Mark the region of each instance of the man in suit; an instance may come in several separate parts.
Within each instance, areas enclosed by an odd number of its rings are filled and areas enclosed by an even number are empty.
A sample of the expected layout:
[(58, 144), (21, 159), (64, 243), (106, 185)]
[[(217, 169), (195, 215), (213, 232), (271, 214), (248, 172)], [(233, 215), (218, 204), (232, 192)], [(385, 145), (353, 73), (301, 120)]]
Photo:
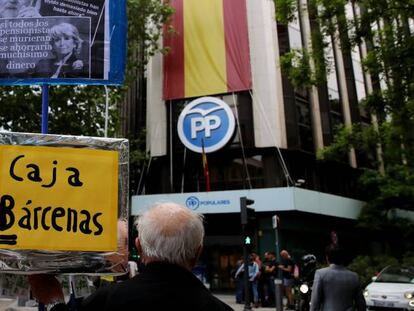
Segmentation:
[(343, 265), (343, 251), (335, 245), (329, 245), (326, 250), (326, 257), (327, 261), (330, 266), (316, 271), (312, 291), (310, 311), (354, 311), (352, 310), (362, 311), (366, 311), (366, 304), (360, 287), (359, 278), (357, 274), (346, 269)]
[[(234, 310), (216, 298), (204, 286), (191, 272), (201, 252), (204, 238), (203, 217), (186, 208), (174, 203), (162, 203), (145, 212), (137, 221), (138, 237), (135, 242), (139, 253), (145, 266), (144, 270), (133, 278), (123, 282), (101, 288), (84, 300), (80, 308), (81, 311), (123, 311), (142, 310), (161, 311), (170, 310), (193, 311), (229, 311)], [(68, 307), (64, 303), (62, 291), (60, 285), (55, 278), (49, 275), (30, 276), (33, 295), (41, 302), (48, 305), (48, 310), (55, 311), (67, 311)]]

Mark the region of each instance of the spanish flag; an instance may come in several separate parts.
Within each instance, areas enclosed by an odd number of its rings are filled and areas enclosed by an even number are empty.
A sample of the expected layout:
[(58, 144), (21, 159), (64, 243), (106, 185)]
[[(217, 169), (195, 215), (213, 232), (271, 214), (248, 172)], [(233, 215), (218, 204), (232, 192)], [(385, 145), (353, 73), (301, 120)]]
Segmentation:
[(170, 52), (164, 56), (164, 65), (163, 96), (164, 100), (178, 99), (233, 92), (251, 89), (251, 77), (246, 6), (245, 0), (171, 0), (170, 4), (175, 10), (170, 26), (174, 30), (172, 34), (165, 31), (163, 45), (170, 48)]

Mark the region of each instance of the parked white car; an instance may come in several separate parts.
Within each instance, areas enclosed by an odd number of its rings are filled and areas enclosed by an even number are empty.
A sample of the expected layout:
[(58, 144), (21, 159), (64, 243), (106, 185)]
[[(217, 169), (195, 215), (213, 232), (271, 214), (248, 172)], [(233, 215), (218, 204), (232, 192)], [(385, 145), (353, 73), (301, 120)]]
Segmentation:
[(369, 310), (414, 310), (414, 267), (388, 266), (381, 271), (366, 288), (364, 291), (364, 295), (368, 309)]

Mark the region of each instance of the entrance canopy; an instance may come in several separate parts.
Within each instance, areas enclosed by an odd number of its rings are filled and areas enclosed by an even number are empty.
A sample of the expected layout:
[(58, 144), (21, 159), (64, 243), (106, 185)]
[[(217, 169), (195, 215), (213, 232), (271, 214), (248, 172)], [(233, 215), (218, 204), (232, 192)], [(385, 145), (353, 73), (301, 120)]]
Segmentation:
[(197, 212), (205, 214), (236, 213), (240, 213), (240, 197), (244, 196), (255, 201), (254, 205), (252, 205), (256, 212), (298, 211), (343, 218), (356, 219), (360, 212), (364, 202), (348, 198), (315, 191), (307, 190), (295, 187), (288, 187), (286, 188), (270, 188), (246, 190), (222, 191), (186, 193), (146, 195), (132, 196), (132, 202), (131, 215), (139, 215), (156, 203), (167, 202), (174, 202), (185, 206)]

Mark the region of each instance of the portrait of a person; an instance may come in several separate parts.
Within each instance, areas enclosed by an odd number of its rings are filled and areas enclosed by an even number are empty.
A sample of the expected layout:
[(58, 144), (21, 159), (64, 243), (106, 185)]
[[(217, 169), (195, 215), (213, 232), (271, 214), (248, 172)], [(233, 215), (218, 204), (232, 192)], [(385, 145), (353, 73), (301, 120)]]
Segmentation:
[(30, 17), (40, 17), (39, 10), (37, 3), (38, 0), (33, 2), (33, 0), (0, 0), (0, 18), (7, 18)]
[(38, 17), (42, 16), (39, 13), (39, 8), (40, 0), (18, 0), (19, 4), (18, 13), (17, 17)]
[[(17, 18), (36, 17), (40, 17), (39, 11), (40, 1), (42, 0), (0, 0), (0, 18)], [(8, 78), (16, 76), (16, 74), (9, 72), (9, 69), (7, 69), (7, 65), (10, 59), (2, 58), (0, 61), (0, 78)]]
[(38, 77), (63, 78), (89, 77), (88, 69), (80, 57), (83, 41), (80, 36), (77, 28), (73, 25), (69, 23), (64, 22), (53, 26), (50, 30), (50, 33), (53, 58), (40, 60), (36, 66), (35, 72), (34, 76)]

